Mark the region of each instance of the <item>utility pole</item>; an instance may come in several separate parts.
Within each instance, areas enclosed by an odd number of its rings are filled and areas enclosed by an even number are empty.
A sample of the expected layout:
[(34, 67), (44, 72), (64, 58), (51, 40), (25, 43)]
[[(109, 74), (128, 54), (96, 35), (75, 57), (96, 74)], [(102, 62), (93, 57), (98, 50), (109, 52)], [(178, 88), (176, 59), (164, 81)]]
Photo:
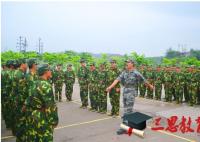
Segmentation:
[(43, 41), (42, 43), (41, 38), (39, 38), (38, 40), (39, 44), (38, 42), (38, 48), (39, 52), (37, 53), (42, 54), (43, 52)]
[(24, 52), (22, 53), (26, 52), (26, 49), (28, 45), (27, 42), (26, 38), (24, 38), (21, 36), (19, 36), (19, 41), (17, 42), (17, 46), (16, 46), (19, 50), (19, 52)]

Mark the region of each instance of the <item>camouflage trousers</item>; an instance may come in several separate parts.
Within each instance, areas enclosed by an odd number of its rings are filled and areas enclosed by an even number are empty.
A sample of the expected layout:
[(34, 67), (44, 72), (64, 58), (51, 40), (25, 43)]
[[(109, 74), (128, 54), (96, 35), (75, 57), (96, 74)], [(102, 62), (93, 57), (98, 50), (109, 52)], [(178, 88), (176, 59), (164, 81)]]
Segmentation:
[(84, 85), (80, 86), (80, 96), (82, 104), (83, 107), (87, 107), (88, 105), (88, 85)]
[[(2, 116), (5, 121), (6, 127), (7, 128), (11, 128), (12, 125), (11, 122), (12, 117), (11, 114), (12, 107), (10, 106), (12, 106), (8, 97), (4, 98), (2, 97), (2, 101), (1, 99), (2, 103), (1, 102), (2, 107)], [(1, 94), (1, 96), (3, 96), (6, 94)]]
[(29, 117), (28, 137), (28, 142), (53, 142), (53, 126), (48, 123), (48, 119), (46, 117), (45, 113), (38, 110), (34, 110), (32, 113), (32, 117), (30, 119)]
[(72, 99), (73, 88), (73, 84), (67, 84), (66, 82), (65, 94), (68, 101), (71, 101)]
[(189, 93), (189, 102), (190, 106), (194, 106), (192, 105), (196, 104), (197, 100), (197, 93), (196, 95), (197, 90), (197, 86), (196, 85), (191, 83), (188, 87)]
[(95, 90), (91, 90), (89, 93), (89, 95), (91, 106), (92, 109), (98, 111), (98, 105), (99, 107), (98, 98), (99, 96), (97, 95), (99, 95), (97, 91)]
[(165, 86), (165, 99), (167, 102), (171, 102), (172, 100), (172, 96), (173, 92), (172, 91), (172, 85), (170, 83), (166, 83), (168, 84), (165, 84), (164, 88)]
[(184, 87), (184, 93), (185, 101), (188, 102), (189, 98), (189, 94), (188, 90), (189, 92), (188, 88), (188, 84), (185, 84)]
[(200, 83), (196, 86), (198, 86), (197, 91), (197, 104), (200, 104)]
[(183, 89), (185, 89), (181, 86), (176, 86), (175, 95), (176, 93), (176, 98), (175, 99), (176, 103), (182, 103), (183, 97)]
[(162, 86), (162, 84), (160, 83), (155, 83), (155, 99), (157, 100), (161, 100)]
[(55, 82), (54, 86), (55, 84), (55, 100), (58, 100), (58, 98), (60, 102), (62, 99), (62, 84), (56, 84)]
[(27, 138), (26, 131), (27, 133), (26, 129), (27, 131), (26, 127), (27, 129), (26, 117), (25, 112), (22, 112), (22, 105), (20, 105), (17, 107), (16, 116), (16, 126), (15, 124), (16, 128), (16, 142), (26, 142), (27, 140)]
[(112, 106), (111, 113), (111, 115), (119, 115), (120, 101), (120, 92), (116, 92), (115, 88), (113, 88), (110, 92), (109, 94), (111, 106)]
[(146, 92), (146, 86), (144, 84), (140, 84), (139, 87), (140, 93), (140, 97), (144, 97)]
[(107, 112), (107, 92), (103, 91), (107, 89), (101, 89), (101, 91), (99, 91), (99, 97), (98, 101), (99, 105), (99, 111), (102, 112)]
[(123, 91), (123, 99), (124, 113), (123, 115), (133, 112), (133, 108), (135, 100), (135, 96), (137, 95), (137, 92), (135, 88), (124, 88)]

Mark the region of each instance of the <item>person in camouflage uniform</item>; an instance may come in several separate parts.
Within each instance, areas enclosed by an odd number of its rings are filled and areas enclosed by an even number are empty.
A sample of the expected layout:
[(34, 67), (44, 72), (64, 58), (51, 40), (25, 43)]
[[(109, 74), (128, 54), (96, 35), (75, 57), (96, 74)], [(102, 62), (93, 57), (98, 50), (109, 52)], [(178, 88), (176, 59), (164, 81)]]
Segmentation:
[(61, 103), (62, 99), (62, 88), (64, 80), (64, 74), (61, 68), (61, 64), (58, 64), (56, 69), (53, 74), (53, 80), (55, 88), (55, 100), (59, 100)]
[(26, 128), (26, 124), (24, 123), (26, 118), (25, 116), (25, 112), (23, 108), (24, 106), (25, 101), (28, 96), (27, 91), (26, 73), (26, 71), (27, 67), (25, 59), (20, 59), (16, 61), (19, 66), (19, 69), (15, 70), (13, 74), (12, 82), (13, 86), (12, 84), (13, 89), (12, 89), (14, 96), (13, 102), (15, 106), (14, 108), (15, 114), (15, 126), (14, 126), (16, 130), (16, 142), (21, 142), (26, 141), (26, 133), (25, 135)]
[(67, 67), (67, 69), (64, 73), (64, 80), (66, 87), (65, 88), (65, 92), (67, 100), (70, 101), (72, 100), (73, 86), (73, 85), (75, 82), (75, 74), (73, 70), (72, 69), (72, 64), (68, 64)]
[(81, 108), (87, 108), (88, 104), (88, 80), (89, 70), (87, 69), (86, 64), (84, 59), (81, 59), (80, 62), (81, 66), (78, 70), (77, 77), (78, 75), (78, 80), (80, 87), (80, 96), (82, 104)]
[(197, 86), (196, 73), (196, 69), (195, 71), (194, 67), (190, 67), (188, 70), (189, 74), (188, 76), (190, 79), (188, 84), (189, 98), (189, 105), (192, 106), (195, 104), (196, 104), (197, 98), (197, 92), (196, 94), (197, 90)]
[(173, 101), (177, 100), (176, 96), (177, 98), (176, 91), (176, 86), (175, 88), (176, 84), (176, 79), (175, 81), (176, 73), (176, 66), (175, 65), (170, 68), (172, 77), (171, 84), (172, 84), (172, 88), (170, 89), (172, 89), (171, 93), (172, 91)]
[[(11, 76), (14, 71), (14, 60), (9, 60), (6, 62), (6, 66), (7, 68), (3, 70), (2, 69), (1, 76), (1, 82), (2, 80), (1, 84), (2, 90), (1, 94), (2, 108), (2, 115), (5, 121), (6, 127), (7, 128), (12, 128), (13, 124), (12, 117), (13, 119), (13, 112), (12, 114), (13, 110), (12, 112), (13, 109), (11, 101), (12, 100), (11, 93)], [(14, 135), (14, 132), (13, 133)]]
[(7, 101), (6, 96), (7, 98), (5, 83), (6, 85), (6, 73), (8, 69), (7, 68), (5, 65), (5, 64), (2, 63), (1, 78), (1, 103), (2, 101), (1, 106), (2, 116), (5, 121), (6, 108), (5, 105), (6, 99)]
[[(120, 101), (120, 86), (118, 83), (116, 86), (109, 91), (110, 102), (112, 107), (111, 112), (110, 116), (111, 115), (112, 116), (119, 115)], [(110, 61), (111, 65), (110, 69), (108, 71), (108, 84), (110, 84), (119, 76), (120, 72), (118, 68), (117, 67), (116, 60), (112, 60)]]
[[(53, 65), (48, 64), (50, 69), (52, 73), (52, 76), (54, 76), (55, 68), (56, 67), (51, 66)], [(54, 83), (53, 80), (54, 82), (53, 78), (54, 77), (50, 78), (48, 80), (49, 82), (52, 86), (52, 88)]]
[(162, 87), (163, 79), (163, 72), (160, 67), (159, 65), (158, 68), (157, 66), (155, 73), (156, 71), (155, 77), (156, 75), (155, 80), (155, 99), (157, 100), (161, 100)]
[[(135, 100), (135, 98), (137, 95), (136, 87), (138, 82), (144, 82), (147, 86), (153, 90), (153, 86), (147, 82), (145, 78), (136, 70), (135, 65), (135, 61), (131, 59), (127, 59), (129, 60), (126, 60), (126, 70), (121, 73), (116, 79), (107, 89), (106, 89), (109, 93), (113, 87), (120, 82), (123, 86), (123, 98), (124, 112), (123, 116), (129, 113), (131, 113), (133, 112), (133, 108)], [(120, 134), (125, 132), (125, 130), (121, 129), (120, 128), (117, 132), (117, 134)], [(123, 123), (127, 124), (128, 123), (124, 120), (123, 119)]]
[(182, 103), (183, 97), (184, 83), (184, 75), (180, 68), (178, 67), (176, 67), (176, 76), (175, 74), (174, 79), (176, 83), (175, 84), (175, 89), (176, 87), (175, 91), (176, 97), (175, 96), (176, 102), (177, 104)]
[(197, 69), (197, 74), (196, 72), (197, 76), (196, 74), (197, 84), (197, 105), (200, 105), (200, 67), (198, 68)]
[(184, 92), (185, 102), (188, 102), (189, 100), (189, 91), (188, 93), (189, 89), (188, 91), (188, 86), (190, 78), (190, 73), (188, 71), (188, 67), (186, 67), (183, 69), (184, 77)]
[[(146, 75), (148, 79), (148, 81), (149, 83), (154, 85), (155, 77), (155, 73), (154, 69), (150, 66), (147, 68), (147, 72)], [(147, 88), (147, 98), (149, 99), (153, 99), (153, 90), (149, 88)]]
[[(144, 98), (145, 96), (146, 91), (146, 87), (144, 83), (139, 83), (140, 97)], [(146, 69), (144, 65), (143, 64), (140, 68), (140, 71), (143, 76), (146, 77)]]
[(95, 66), (95, 63), (91, 63), (90, 65), (90, 69), (88, 79), (89, 86), (88, 84), (89, 90), (89, 95), (91, 106), (90, 110), (94, 111), (98, 111), (98, 107), (99, 105), (97, 101), (99, 96), (98, 91), (98, 73)]
[(172, 77), (172, 73), (169, 67), (166, 67), (165, 69), (164, 78), (164, 82), (165, 96), (165, 101), (167, 102), (171, 102), (172, 100), (172, 82), (173, 78)]
[(27, 84), (25, 85), (27, 85), (26, 89), (27, 87), (27, 92), (28, 96), (25, 101), (23, 109), (25, 110), (25, 118), (26, 116), (24, 124), (26, 125), (25, 129), (26, 129), (25, 133), (26, 137), (26, 141), (32, 142), (31, 141), (30, 137), (32, 137), (32, 132), (31, 130), (33, 129), (32, 125), (29, 125), (33, 122), (31, 122), (32, 118), (32, 106), (28, 106), (31, 104), (30, 99), (34, 93), (34, 92), (36, 89), (36, 82), (38, 79), (37, 68), (37, 64), (36, 59), (29, 59), (27, 63), (29, 68), (29, 73), (26, 74), (26, 80)]
[(53, 92), (51, 84), (47, 80), (52, 77), (52, 75), (50, 69), (47, 64), (43, 64), (38, 68), (38, 72), (39, 78), (36, 82), (36, 86), (35, 89), (34, 94), (30, 96), (29, 100), (31, 100), (27, 105), (31, 107), (32, 111), (31, 115), (30, 120), (28, 125), (33, 129), (29, 129), (29, 137), (27, 138), (29, 142), (53, 142), (53, 132), (58, 123), (58, 115), (57, 108), (56, 104), (54, 100)]
[(106, 63), (101, 63), (99, 68), (98, 81), (98, 85), (97, 83), (99, 90), (99, 98), (98, 96), (99, 112), (101, 113), (106, 113), (107, 111), (107, 92), (105, 91), (107, 86), (108, 86), (108, 73), (106, 69)]

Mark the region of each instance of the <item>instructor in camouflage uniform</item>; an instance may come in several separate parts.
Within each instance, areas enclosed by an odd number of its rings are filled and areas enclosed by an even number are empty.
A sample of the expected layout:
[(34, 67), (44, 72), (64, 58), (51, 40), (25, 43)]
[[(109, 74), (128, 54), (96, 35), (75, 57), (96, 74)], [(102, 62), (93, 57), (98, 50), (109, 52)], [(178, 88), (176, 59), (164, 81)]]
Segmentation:
[[(135, 62), (133, 60), (129, 59), (127, 60), (126, 61), (126, 70), (121, 73), (117, 78), (107, 89), (106, 89), (109, 93), (111, 89), (120, 82), (124, 86), (123, 91), (123, 101), (124, 109), (124, 113), (123, 117), (126, 114), (131, 113), (133, 112), (133, 108), (135, 99), (135, 97), (137, 94), (136, 87), (139, 82), (144, 82), (148, 88), (153, 89), (153, 86), (147, 82), (145, 78), (135, 69)], [(123, 129), (120, 129), (116, 132), (119, 134), (124, 131), (121, 130)], [(128, 123), (126, 122), (123, 120), (124, 123)]]

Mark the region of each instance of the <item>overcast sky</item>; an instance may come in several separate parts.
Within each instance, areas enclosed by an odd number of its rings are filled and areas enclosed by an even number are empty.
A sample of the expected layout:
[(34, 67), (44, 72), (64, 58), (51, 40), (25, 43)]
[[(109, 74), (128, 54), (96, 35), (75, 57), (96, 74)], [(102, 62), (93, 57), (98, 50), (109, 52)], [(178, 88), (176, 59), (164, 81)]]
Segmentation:
[(44, 51), (51, 52), (58, 52), (68, 50), (73, 50), (79, 52), (106, 53), (111, 53), (122, 54), (129, 53), (134, 51), (140, 54), (143, 54), (148, 57), (155, 56), (161, 56), (165, 55), (167, 49), (170, 47), (180, 51), (182, 47), (177, 45), (180, 44), (188, 50), (191, 48), (196, 49), (200, 49), (200, 2), (2, 2), (1, 41), (2, 51), (8, 50), (12, 50), (16, 51), (16, 45), (18, 37), (21, 36), (26, 37), (28, 41), (28, 50), (36, 50), (36, 45), (39, 37), (41, 37), (44, 44)]

